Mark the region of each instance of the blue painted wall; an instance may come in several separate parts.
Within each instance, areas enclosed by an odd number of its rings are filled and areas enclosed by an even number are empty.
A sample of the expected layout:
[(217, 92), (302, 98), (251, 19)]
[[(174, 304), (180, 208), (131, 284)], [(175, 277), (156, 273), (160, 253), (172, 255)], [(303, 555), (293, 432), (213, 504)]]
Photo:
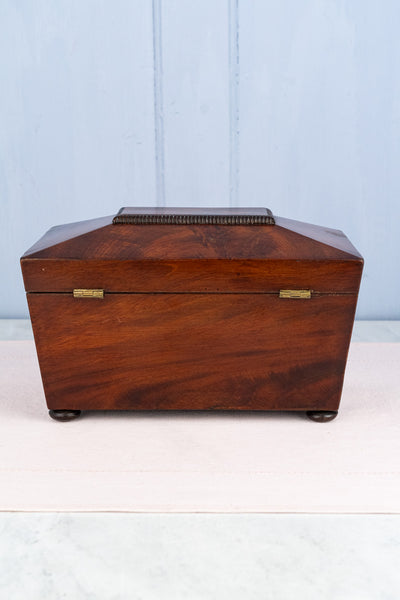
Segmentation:
[(27, 308), (17, 259), (51, 225), (115, 213), (122, 205), (269, 206), (276, 214), (344, 230), (365, 257), (366, 265), (357, 318), (400, 319), (400, 238), (398, 234), (400, 177), (400, 35), (400, 2), (392, 0), (141, 0), (0, 0), (0, 266), (1, 270), (0, 317), (27, 317)]

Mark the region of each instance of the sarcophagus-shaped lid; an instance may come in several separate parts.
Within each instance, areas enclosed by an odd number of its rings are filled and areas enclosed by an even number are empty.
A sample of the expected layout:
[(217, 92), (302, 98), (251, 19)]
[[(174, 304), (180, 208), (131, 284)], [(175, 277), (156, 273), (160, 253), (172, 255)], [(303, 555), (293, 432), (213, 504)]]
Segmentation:
[(223, 208), (219, 209), (197, 208), (159, 208), (135, 207), (122, 209), (114, 216), (53, 227), (33, 246), (23, 256), (21, 260), (26, 291), (31, 292), (67, 292), (77, 288), (99, 288), (112, 292), (266, 292), (289, 287), (311, 288), (322, 293), (332, 292), (357, 293), (362, 267), (362, 258), (344, 234), (340, 231), (274, 216), (268, 208)]

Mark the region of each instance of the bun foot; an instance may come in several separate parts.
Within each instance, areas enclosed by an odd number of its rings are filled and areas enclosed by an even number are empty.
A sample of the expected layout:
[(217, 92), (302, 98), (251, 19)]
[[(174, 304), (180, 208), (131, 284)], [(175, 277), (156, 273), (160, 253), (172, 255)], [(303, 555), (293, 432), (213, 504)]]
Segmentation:
[(331, 421), (337, 416), (338, 412), (339, 411), (307, 411), (306, 413), (308, 418), (316, 422), (318, 422), (322, 423)]
[(57, 421), (63, 421), (63, 422), (72, 420), (76, 418), (81, 414), (81, 410), (49, 410), (49, 413), (50, 417)]

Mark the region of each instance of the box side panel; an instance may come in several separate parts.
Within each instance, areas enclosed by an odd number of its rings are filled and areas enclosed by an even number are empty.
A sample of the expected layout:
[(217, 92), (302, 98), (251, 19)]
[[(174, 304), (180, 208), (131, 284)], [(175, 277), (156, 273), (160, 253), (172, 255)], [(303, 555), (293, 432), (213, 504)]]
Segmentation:
[(75, 299), (69, 294), (27, 294), (48, 407), (54, 409), (154, 409), (325, 410), (338, 410), (357, 296), (317, 296), (307, 300), (282, 299), (270, 294), (106, 294), (104, 299)]

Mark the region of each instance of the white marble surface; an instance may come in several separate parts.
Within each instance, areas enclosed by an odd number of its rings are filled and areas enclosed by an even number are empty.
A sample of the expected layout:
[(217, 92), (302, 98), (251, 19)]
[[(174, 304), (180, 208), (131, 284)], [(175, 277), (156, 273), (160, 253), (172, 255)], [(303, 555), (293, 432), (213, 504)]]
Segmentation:
[(400, 596), (400, 572), (398, 565), (400, 550), (400, 516), (234, 515), (179, 515), (4, 513), (0, 515), (0, 597), (15, 600), (95, 599), (100, 600), (181, 600), (245, 600), (397, 600)]
[[(400, 342), (400, 321), (356, 321), (354, 325), (352, 340), (354, 342)], [(0, 340), (25, 340), (33, 338), (31, 324), (29, 319), (0, 319)]]

